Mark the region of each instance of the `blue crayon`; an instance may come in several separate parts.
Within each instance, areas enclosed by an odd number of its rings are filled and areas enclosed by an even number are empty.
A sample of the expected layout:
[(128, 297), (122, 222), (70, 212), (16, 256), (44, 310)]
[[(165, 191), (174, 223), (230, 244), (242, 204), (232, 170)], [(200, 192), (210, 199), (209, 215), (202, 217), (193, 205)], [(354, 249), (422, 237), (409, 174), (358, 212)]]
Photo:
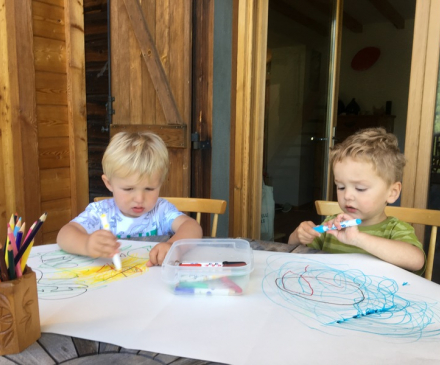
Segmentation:
[[(359, 225), (362, 223), (361, 219), (352, 219), (354, 220), (350, 220), (341, 222), (341, 227), (344, 228), (350, 227), (354, 226)], [(315, 230), (320, 233), (323, 233), (329, 230), (337, 230), (337, 228), (334, 224), (330, 229), (328, 226), (324, 225), (320, 225), (313, 228)]]

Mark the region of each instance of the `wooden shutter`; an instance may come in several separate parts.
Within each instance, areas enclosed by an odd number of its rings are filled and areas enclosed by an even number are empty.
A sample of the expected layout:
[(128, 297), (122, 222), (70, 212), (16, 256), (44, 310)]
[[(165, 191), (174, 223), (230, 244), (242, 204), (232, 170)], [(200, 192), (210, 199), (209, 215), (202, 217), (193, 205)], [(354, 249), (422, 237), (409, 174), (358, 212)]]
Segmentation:
[(139, 0), (112, 0), (111, 5), (111, 60), (112, 94), (115, 98), (113, 105), (115, 111), (111, 128), (111, 136), (120, 131), (151, 131), (161, 136), (167, 145), (170, 156), (170, 171), (161, 191), (161, 196), (190, 196), (190, 125), (191, 99), (191, 1), (173, 0), (151, 0), (139, 2)]

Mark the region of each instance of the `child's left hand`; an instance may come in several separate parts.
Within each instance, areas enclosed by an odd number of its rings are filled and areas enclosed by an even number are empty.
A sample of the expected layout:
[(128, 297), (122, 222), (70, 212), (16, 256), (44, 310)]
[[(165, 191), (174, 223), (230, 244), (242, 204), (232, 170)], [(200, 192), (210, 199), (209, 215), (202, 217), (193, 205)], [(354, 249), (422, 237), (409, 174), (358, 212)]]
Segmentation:
[(325, 232), (334, 236), (341, 242), (345, 244), (352, 245), (356, 246), (356, 240), (360, 232), (359, 231), (357, 226), (355, 226), (344, 228), (341, 227), (341, 222), (354, 219), (353, 217), (345, 213), (341, 213), (334, 219), (330, 221), (326, 222), (326, 225), (330, 227), (334, 224), (339, 229), (335, 230), (329, 230)]
[(153, 247), (149, 254), (149, 261), (145, 262), (147, 267), (157, 266), (161, 265), (164, 259), (172, 244), (173, 243), (167, 242), (162, 242)]

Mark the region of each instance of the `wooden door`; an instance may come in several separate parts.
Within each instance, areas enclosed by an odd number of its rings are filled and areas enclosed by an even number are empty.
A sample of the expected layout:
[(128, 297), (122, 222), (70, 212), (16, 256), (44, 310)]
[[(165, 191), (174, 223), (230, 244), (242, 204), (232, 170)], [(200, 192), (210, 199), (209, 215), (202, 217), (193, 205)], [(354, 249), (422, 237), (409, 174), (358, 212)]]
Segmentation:
[(112, 94), (115, 99), (113, 105), (115, 111), (110, 128), (111, 136), (120, 131), (150, 131), (159, 135), (166, 143), (170, 156), (170, 171), (161, 190), (161, 196), (190, 196), (190, 160), (191, 70), (191, 21), (192, 1), (184, 0), (150, 0), (146, 1), (132, 0), (111, 0), (111, 62)]

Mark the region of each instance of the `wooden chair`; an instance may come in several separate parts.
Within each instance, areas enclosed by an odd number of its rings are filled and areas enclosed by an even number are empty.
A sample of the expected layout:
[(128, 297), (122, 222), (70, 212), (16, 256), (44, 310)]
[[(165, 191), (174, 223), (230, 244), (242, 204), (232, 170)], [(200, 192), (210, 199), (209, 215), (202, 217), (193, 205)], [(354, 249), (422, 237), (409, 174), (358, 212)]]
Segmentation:
[[(392, 216), (411, 224), (419, 224), (432, 226), (431, 234), (428, 249), (425, 276), (426, 279), (431, 280), (432, 276), (434, 258), (437, 232), (437, 227), (440, 226), (440, 211), (436, 210), (412, 208), (393, 206), (387, 206), (385, 210), (386, 216)], [(341, 213), (341, 210), (337, 202), (333, 201), (318, 201), (314, 201), (318, 215), (322, 215), (327, 216)]]
[[(201, 217), (201, 213), (207, 213), (214, 214), (213, 219), (210, 237), (216, 237), (217, 228), (218, 224), (218, 214), (224, 214), (226, 210), (227, 203), (225, 200), (211, 199), (194, 198), (172, 197), (161, 197), (172, 203), (179, 211), (187, 213), (196, 213), (196, 220), (200, 225)], [(112, 197), (97, 197), (93, 200), (96, 202), (104, 199), (108, 199)]]

